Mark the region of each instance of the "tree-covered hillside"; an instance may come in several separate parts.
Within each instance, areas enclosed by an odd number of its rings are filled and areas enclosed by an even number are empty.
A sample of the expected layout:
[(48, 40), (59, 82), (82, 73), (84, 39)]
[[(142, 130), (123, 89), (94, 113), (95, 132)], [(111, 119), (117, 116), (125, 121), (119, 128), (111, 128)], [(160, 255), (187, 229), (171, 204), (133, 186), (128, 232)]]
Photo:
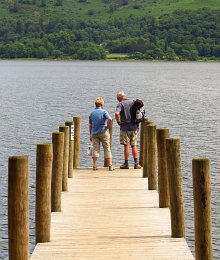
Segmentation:
[[(204, 59), (220, 59), (220, 0), (213, 1), (159, 0), (89, 0), (7, 0), (7, 2), (0, 0), (0, 36), (0, 58), (62, 58), (85, 59), (102, 59), (113, 53), (119, 54), (124, 57), (139, 59), (193, 60)], [(210, 8), (199, 8), (206, 6)]]
[(75, 19), (86, 20), (91, 18), (97, 18), (100, 20), (108, 20), (109, 18), (128, 17), (128, 15), (146, 16), (149, 15), (156, 17), (158, 17), (163, 14), (171, 13), (176, 10), (185, 10), (183, 9), (197, 10), (203, 8), (209, 8), (212, 10), (220, 10), (220, 0), (170, 0), (0, 0), (0, 16), (29, 16), (33, 17), (41, 16), (45, 17), (52, 16), (65, 17), (69, 19)]

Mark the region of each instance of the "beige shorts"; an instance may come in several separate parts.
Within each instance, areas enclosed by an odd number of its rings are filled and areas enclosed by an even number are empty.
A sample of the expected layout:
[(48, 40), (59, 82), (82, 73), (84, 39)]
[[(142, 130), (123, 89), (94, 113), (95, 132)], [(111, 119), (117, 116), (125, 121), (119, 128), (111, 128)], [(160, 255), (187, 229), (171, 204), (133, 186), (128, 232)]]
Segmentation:
[(120, 144), (126, 145), (124, 144), (136, 145), (137, 143), (138, 134), (138, 130), (132, 131), (126, 131), (120, 130)]
[(100, 144), (101, 142), (103, 147), (104, 153), (104, 158), (112, 158), (112, 155), (110, 147), (110, 136), (109, 131), (104, 131), (104, 132), (100, 134), (94, 135), (92, 137), (93, 148), (92, 157), (99, 157), (100, 149)]

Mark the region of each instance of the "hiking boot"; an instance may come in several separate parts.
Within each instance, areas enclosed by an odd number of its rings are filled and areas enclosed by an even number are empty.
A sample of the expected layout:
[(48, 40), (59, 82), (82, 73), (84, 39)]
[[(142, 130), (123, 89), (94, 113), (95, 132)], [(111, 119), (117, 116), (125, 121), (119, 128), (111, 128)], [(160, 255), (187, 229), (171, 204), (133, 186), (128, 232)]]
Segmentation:
[(134, 164), (134, 169), (141, 169), (142, 168), (141, 165), (137, 164)]
[(109, 171), (114, 171), (115, 169), (113, 165), (109, 165)]
[(124, 165), (123, 163), (120, 167), (120, 169), (129, 169), (129, 165), (124, 163)]

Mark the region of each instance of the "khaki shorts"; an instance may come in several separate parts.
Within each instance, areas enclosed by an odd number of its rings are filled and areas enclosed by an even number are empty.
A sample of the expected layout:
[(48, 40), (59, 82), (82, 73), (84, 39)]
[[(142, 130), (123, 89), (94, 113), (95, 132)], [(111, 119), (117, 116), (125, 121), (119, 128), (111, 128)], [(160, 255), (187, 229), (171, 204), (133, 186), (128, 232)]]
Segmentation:
[(132, 131), (126, 131), (120, 130), (120, 144), (124, 144), (122, 145), (128, 144), (132, 145), (132, 146), (137, 144), (138, 132), (138, 130)]
[(100, 134), (94, 135), (92, 137), (93, 148), (92, 157), (99, 157), (100, 149), (100, 144), (101, 142), (103, 147), (104, 153), (104, 158), (112, 158), (112, 155), (110, 147), (110, 136), (109, 131), (104, 131), (104, 132)]

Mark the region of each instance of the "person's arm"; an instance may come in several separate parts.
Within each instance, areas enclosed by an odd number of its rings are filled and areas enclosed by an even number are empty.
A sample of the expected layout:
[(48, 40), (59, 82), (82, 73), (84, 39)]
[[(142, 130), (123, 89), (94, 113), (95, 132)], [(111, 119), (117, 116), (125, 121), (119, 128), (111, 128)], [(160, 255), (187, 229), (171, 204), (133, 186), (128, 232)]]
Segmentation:
[(92, 141), (92, 124), (91, 115), (90, 113), (89, 120), (89, 129), (90, 137), (90, 141)]
[(92, 141), (92, 125), (93, 124), (89, 123), (89, 127), (90, 137), (90, 141)]
[(113, 123), (112, 117), (109, 116), (108, 119), (107, 123), (107, 127), (109, 130), (112, 126), (112, 121)]
[(122, 124), (121, 123), (120, 116), (120, 112), (116, 111), (115, 114), (115, 118), (118, 125)]

